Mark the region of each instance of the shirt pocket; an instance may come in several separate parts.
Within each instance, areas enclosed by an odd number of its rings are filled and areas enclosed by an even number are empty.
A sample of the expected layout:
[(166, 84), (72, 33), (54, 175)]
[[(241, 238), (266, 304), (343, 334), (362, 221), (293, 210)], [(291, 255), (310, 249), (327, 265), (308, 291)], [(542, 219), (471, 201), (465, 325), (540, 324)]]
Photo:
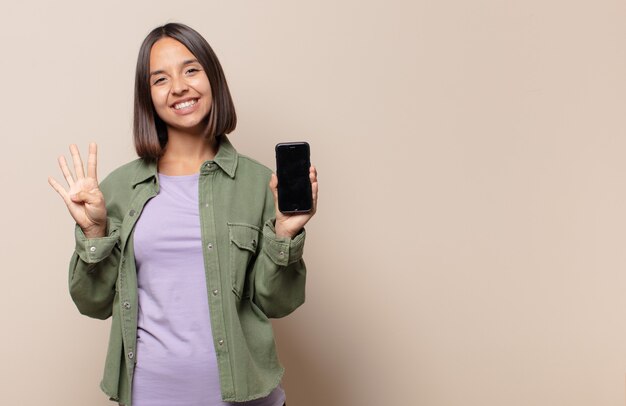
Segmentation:
[(232, 223), (228, 223), (230, 244), (229, 251), (230, 257), (229, 264), (232, 287), (232, 289), (236, 296), (241, 299), (243, 295), (247, 270), (256, 257), (261, 230), (256, 226), (244, 223)]

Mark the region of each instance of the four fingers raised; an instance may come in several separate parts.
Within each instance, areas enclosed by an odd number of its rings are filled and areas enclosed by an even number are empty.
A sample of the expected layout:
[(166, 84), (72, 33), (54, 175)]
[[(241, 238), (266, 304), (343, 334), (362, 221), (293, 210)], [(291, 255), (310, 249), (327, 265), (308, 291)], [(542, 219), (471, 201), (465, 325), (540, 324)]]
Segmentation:
[[(75, 144), (70, 144), (70, 150), (72, 157), (75, 175), (73, 175), (69, 168), (66, 160), (64, 156), (59, 156), (58, 162), (64, 177), (71, 188), (76, 181), (85, 177), (82, 160), (78, 149)], [(95, 179), (96, 183), (98, 183), (97, 176), (97, 144), (93, 142), (89, 144), (89, 150), (87, 166), (87, 177)]]
[[(64, 177), (70, 189), (72, 188), (77, 181), (82, 179), (85, 177), (82, 160), (80, 156), (80, 152), (75, 144), (70, 144), (70, 150), (72, 157), (75, 175), (72, 173), (64, 156), (58, 156), (58, 163)], [(89, 151), (87, 167), (87, 178), (93, 178), (98, 184), (97, 175), (97, 144), (93, 142), (89, 144)], [(49, 184), (59, 193), (66, 203), (72, 202), (68, 191), (61, 184), (51, 177), (48, 177)]]

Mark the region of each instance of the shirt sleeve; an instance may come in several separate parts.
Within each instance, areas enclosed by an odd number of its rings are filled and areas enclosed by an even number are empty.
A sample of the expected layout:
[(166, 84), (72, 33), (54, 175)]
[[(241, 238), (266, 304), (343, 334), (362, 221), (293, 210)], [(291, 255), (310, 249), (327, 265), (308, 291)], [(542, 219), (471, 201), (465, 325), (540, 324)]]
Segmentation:
[(113, 225), (110, 219), (107, 219), (107, 225), (108, 235), (104, 237), (94, 238), (87, 238), (82, 229), (77, 223), (75, 226), (75, 250), (80, 259), (89, 264), (97, 263), (109, 256), (115, 245), (119, 240), (119, 229)]
[(275, 219), (268, 219), (264, 225), (263, 230), (263, 236), (265, 244), (263, 246), (265, 252), (276, 265), (285, 266), (298, 262), (302, 258), (303, 254), (306, 232), (304, 228), (301, 229), (297, 235), (292, 238), (286, 237), (280, 238), (276, 237), (275, 230)]
[(100, 238), (86, 238), (80, 226), (75, 227), (76, 245), (69, 266), (69, 287), (70, 295), (81, 314), (98, 319), (107, 319), (112, 313), (112, 305), (115, 294), (115, 286), (118, 274), (117, 270), (121, 255), (120, 247), (118, 243), (120, 238), (119, 227), (109, 218), (107, 222), (108, 235)]
[(264, 220), (258, 256), (256, 257), (252, 272), (253, 278), (253, 301), (264, 313), (269, 318), (279, 318), (288, 315), (301, 305), (305, 300), (306, 266), (303, 258), (303, 254), (306, 232), (303, 227), (294, 238), (284, 237), (277, 238), (275, 231), (275, 207), (273, 194), (267, 186), (263, 216)]

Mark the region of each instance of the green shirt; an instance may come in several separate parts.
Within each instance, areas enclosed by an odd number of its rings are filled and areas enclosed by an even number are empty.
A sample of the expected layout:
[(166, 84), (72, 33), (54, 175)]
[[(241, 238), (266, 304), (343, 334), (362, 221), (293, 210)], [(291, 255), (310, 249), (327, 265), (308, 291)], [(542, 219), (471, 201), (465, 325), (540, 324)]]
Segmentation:
[[(275, 208), (273, 195), (268, 185), (271, 175), (270, 169), (236, 151), (224, 134), (215, 158), (202, 164), (199, 179), (199, 204), (206, 284), (213, 338), (218, 364), (223, 401), (241, 402), (266, 396), (280, 383), (284, 370), (278, 361), (270, 318), (284, 317), (304, 302), (306, 269), (302, 258), (305, 236), (304, 228), (293, 238), (277, 238), (275, 234)], [(75, 226), (76, 246), (69, 265), (69, 289), (72, 298), (81, 314), (104, 320), (112, 316), (111, 330), (101, 389), (113, 400), (131, 406), (131, 388), (136, 360), (135, 351), (137, 332), (137, 279), (132, 238), (134, 226), (148, 200), (160, 193), (156, 162), (139, 158), (113, 171), (100, 184), (108, 212), (108, 235), (100, 238), (87, 239), (79, 226)]]

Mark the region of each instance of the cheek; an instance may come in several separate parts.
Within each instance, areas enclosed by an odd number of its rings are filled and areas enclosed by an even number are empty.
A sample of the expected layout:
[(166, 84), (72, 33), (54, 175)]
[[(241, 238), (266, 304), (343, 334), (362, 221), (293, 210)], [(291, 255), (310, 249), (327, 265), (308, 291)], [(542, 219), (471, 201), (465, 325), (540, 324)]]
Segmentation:
[(153, 88), (151, 90), (151, 96), (155, 109), (159, 110), (164, 108), (167, 107), (167, 92), (165, 92), (161, 89), (157, 89)]
[(211, 96), (211, 88), (210, 84), (207, 79), (203, 84), (203, 88), (204, 92), (207, 96)]
[(206, 75), (200, 76), (198, 75), (194, 80), (192, 84), (191, 84), (196, 90), (200, 92), (206, 97), (210, 97), (211, 95), (211, 88), (210, 83), (207, 76)]
[(205, 108), (208, 112), (211, 108), (213, 102), (212, 98), (212, 94), (210, 86), (207, 85), (203, 90), (204, 99), (205, 103)]

